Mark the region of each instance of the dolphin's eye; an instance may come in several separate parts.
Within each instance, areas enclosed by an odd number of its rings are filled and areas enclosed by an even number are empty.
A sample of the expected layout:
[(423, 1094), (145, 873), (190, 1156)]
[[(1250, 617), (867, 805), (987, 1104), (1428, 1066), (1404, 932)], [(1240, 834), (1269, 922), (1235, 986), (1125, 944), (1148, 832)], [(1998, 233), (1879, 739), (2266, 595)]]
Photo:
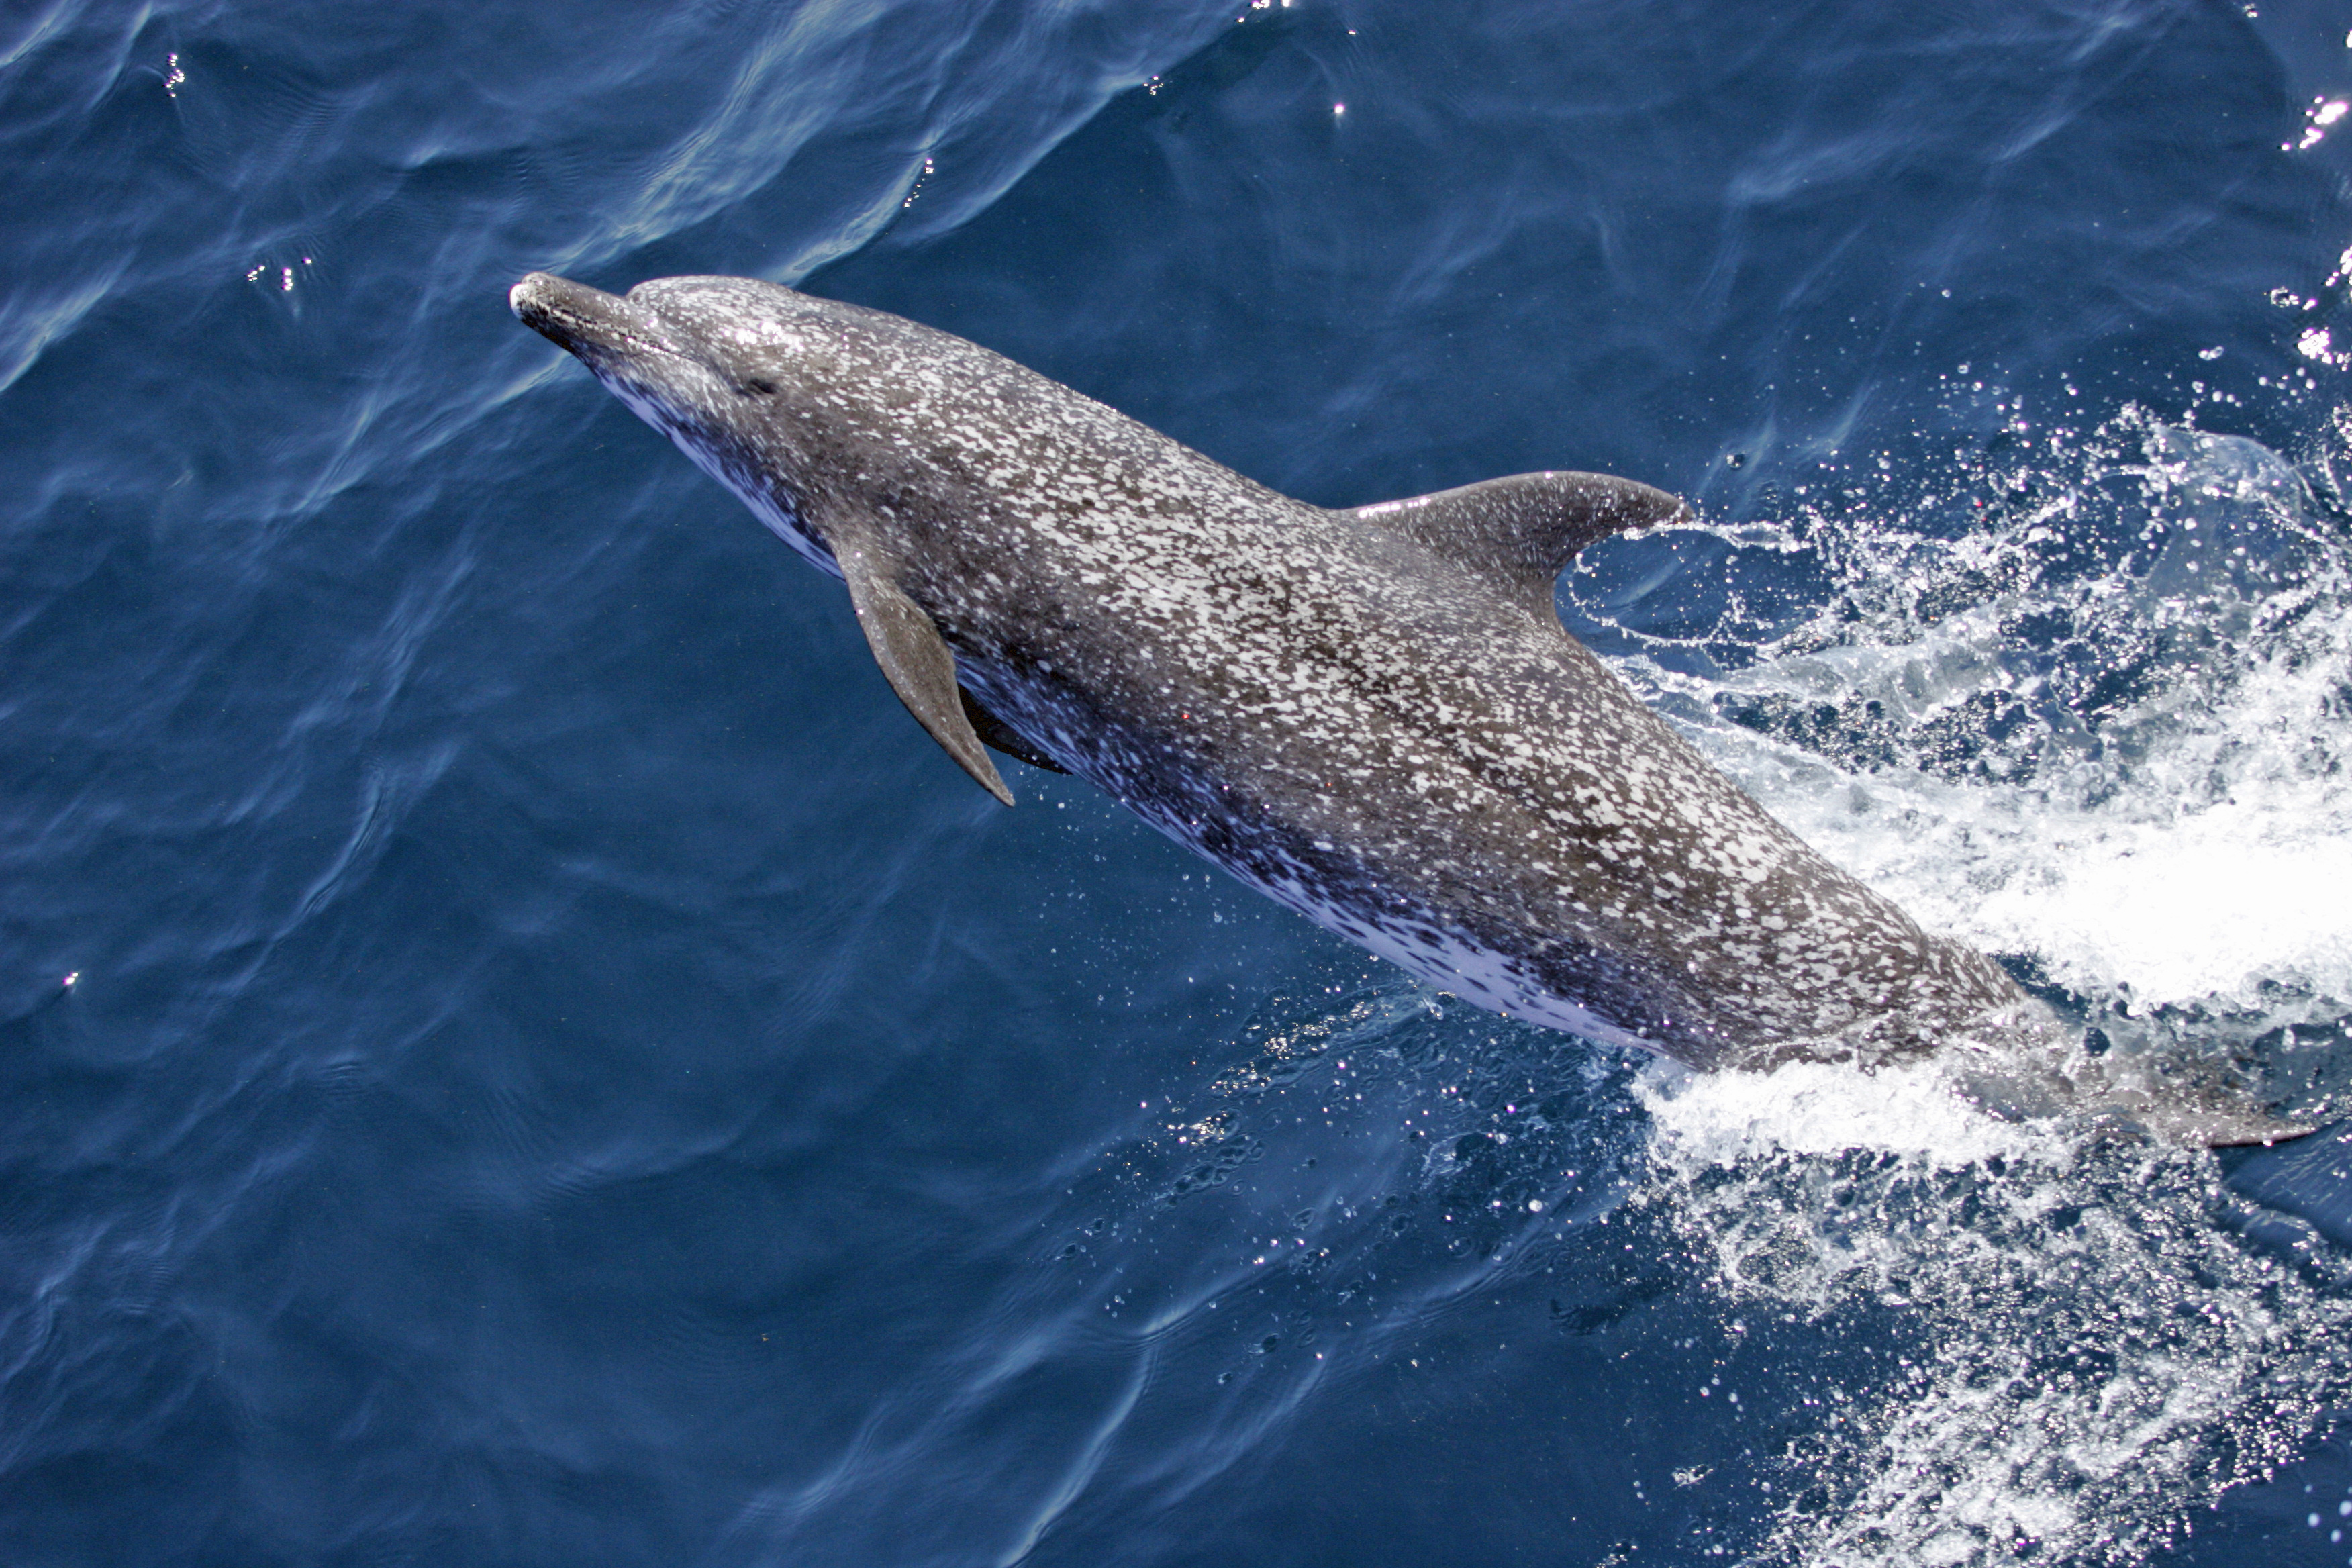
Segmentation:
[(748, 394), (764, 396), (773, 395), (778, 390), (776, 384), (765, 378), (752, 377), (745, 380), (741, 384), (741, 390)]

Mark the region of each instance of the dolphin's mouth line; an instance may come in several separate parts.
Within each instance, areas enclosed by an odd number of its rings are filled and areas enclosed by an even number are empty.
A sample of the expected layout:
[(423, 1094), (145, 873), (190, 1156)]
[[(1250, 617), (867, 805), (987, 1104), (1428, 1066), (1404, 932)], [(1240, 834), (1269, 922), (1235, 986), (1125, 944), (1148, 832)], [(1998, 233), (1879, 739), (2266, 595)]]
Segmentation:
[[(534, 272), (511, 291), (510, 305), (519, 319), (579, 358), (638, 352), (681, 359), (687, 357), (677, 347), (633, 330), (627, 323), (625, 298), (608, 295), (547, 274)], [(583, 309), (579, 300), (583, 295), (596, 309)]]
[(675, 347), (604, 321), (595, 321), (558, 306), (536, 305), (533, 311), (563, 331), (569, 341), (560, 344), (576, 354), (581, 349), (607, 350), (626, 346), (670, 357), (685, 357)]

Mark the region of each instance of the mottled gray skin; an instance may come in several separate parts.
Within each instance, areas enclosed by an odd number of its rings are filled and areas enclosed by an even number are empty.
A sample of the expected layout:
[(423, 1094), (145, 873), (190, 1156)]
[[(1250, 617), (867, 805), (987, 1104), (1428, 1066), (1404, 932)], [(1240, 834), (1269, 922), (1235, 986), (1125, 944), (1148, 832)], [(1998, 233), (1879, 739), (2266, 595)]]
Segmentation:
[(1011, 803), (952, 694), (955, 683), (1031, 747), (1254, 887), (1448, 990), (1491, 1009), (1709, 1067), (1810, 1056), (1898, 1057), (2028, 1005), (2004, 972), (1980, 953), (1937, 938), (1813, 852), (1712, 767), (1563, 629), (1552, 604), (1555, 574), (1591, 538), (1687, 515), (1671, 496), (1604, 475), (1541, 473), (1356, 510), (1329, 510), (1282, 497), (1107, 407), (973, 344), (892, 316), (743, 279), (677, 278), (642, 283), (623, 299), (536, 273), (514, 289), (516, 312), (572, 353), (819, 568), (845, 579), (877, 658), (908, 705), (975, 778)]

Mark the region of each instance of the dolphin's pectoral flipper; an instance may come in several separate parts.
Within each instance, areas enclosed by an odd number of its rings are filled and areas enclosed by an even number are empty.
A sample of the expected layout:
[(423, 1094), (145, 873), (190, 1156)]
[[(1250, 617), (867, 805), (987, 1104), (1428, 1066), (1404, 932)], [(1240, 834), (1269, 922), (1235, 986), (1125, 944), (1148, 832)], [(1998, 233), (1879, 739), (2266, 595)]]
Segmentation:
[(972, 697), (968, 689), (959, 687), (963, 714), (982, 742), (990, 748), (1035, 767), (1066, 775), (1067, 770), (1035, 747)]
[(1415, 498), (1357, 508), (1344, 515), (1397, 532), (1492, 581), (1537, 595), (1549, 607), (1558, 575), (1583, 547), (1612, 533), (1690, 519), (1689, 509), (1675, 496), (1644, 484), (1601, 473), (1549, 471), (1506, 477)]
[(974, 780), (1008, 807), (1014, 803), (966, 713), (965, 700), (957, 680), (954, 658), (930, 618), (885, 575), (876, 553), (860, 543), (836, 536), (829, 542), (848, 586), (856, 614), (879, 667), (904, 704), (929, 733)]

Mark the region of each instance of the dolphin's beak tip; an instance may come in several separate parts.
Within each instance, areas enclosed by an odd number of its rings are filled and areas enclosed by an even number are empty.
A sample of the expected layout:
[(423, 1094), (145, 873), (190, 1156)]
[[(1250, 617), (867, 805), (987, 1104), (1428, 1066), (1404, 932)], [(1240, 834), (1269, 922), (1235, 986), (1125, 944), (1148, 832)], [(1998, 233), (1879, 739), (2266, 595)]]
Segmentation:
[(509, 296), (509, 306), (516, 316), (527, 322), (532, 321), (536, 308), (541, 306), (554, 287), (562, 285), (563, 280), (549, 273), (535, 270), (526, 275), (511, 287)]
[(628, 299), (541, 270), (525, 275), (509, 289), (509, 307), (522, 322), (597, 370), (641, 360), (667, 347), (661, 323)]

